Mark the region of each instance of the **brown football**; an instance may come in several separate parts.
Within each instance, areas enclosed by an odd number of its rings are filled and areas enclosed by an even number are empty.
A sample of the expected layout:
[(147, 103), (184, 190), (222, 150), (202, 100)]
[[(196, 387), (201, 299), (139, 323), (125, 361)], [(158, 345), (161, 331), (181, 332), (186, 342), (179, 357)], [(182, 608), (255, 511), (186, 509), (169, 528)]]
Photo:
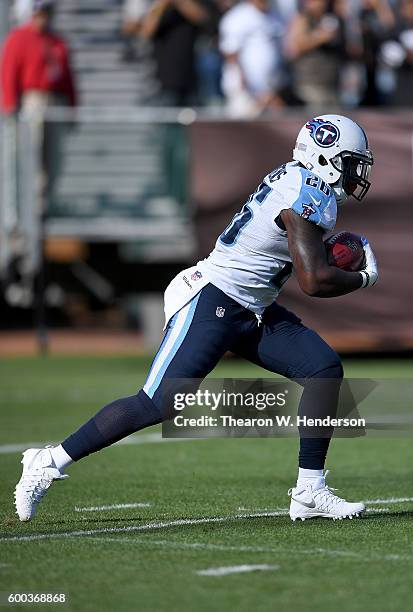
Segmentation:
[(364, 252), (361, 237), (352, 233), (343, 231), (334, 234), (326, 239), (325, 243), (327, 254), (327, 260), (329, 265), (337, 267), (347, 271), (358, 271), (364, 266)]

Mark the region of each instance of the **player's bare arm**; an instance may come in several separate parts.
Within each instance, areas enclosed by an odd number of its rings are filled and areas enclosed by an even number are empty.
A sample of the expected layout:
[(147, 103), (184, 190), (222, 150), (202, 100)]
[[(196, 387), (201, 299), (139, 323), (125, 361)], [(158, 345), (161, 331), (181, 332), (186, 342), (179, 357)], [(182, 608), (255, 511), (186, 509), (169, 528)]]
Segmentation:
[(301, 289), (307, 294), (313, 297), (334, 297), (347, 294), (361, 288), (363, 283), (362, 275), (358, 272), (349, 272), (333, 266), (328, 265), (325, 246), (323, 240), (323, 230), (299, 216), (292, 209), (281, 211), (281, 217), (287, 231), (289, 250), (292, 260), (295, 273)]

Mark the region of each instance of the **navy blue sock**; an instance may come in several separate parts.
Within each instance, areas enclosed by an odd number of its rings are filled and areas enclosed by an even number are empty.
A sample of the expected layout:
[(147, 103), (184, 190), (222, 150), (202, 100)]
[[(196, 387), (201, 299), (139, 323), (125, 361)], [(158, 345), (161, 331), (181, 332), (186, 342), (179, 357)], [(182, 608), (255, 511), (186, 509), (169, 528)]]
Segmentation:
[(299, 463), (299, 467), (301, 468), (317, 470), (324, 469), (326, 457), (328, 450), (331, 438), (300, 438)]
[[(343, 369), (341, 363), (338, 359), (337, 362), (316, 373), (313, 377), (302, 382), (304, 389), (300, 402), (299, 413), (300, 417), (304, 417), (316, 419), (334, 418), (337, 413), (338, 399), (343, 376)], [(327, 426), (313, 427), (299, 426), (300, 436), (299, 467), (312, 470), (324, 469), (327, 453), (334, 428)]]
[(152, 401), (142, 389), (136, 395), (116, 400), (102, 408), (98, 413), (62, 443), (63, 448), (74, 461), (78, 460), (90, 454), (100, 450), (133, 433), (147, 427), (162, 422), (161, 414)]

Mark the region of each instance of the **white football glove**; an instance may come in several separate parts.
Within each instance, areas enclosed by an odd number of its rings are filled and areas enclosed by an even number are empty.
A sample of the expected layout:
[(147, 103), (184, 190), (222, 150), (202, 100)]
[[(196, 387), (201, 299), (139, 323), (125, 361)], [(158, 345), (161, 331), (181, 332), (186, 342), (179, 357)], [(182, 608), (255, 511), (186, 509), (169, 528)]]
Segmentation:
[(363, 281), (362, 288), (366, 288), (374, 285), (378, 278), (378, 268), (375, 256), (369, 242), (366, 237), (361, 236), (365, 257), (365, 263), (360, 273), (363, 277)]

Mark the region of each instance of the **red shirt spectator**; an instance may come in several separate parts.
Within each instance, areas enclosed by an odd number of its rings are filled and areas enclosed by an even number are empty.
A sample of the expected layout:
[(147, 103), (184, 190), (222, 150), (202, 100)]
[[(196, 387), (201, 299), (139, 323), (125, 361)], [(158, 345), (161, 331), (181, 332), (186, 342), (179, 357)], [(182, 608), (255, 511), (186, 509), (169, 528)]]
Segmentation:
[(74, 106), (76, 102), (76, 97), (72, 73), (69, 62), (69, 54), (65, 42), (47, 27), (42, 27), (42, 22), (38, 22), (35, 15), (32, 21), (27, 24), (12, 31), (6, 39), (3, 49), (1, 67), (2, 108), (5, 113), (12, 113), (19, 108), (21, 97), (27, 91), (49, 92), (65, 96), (69, 104)]

